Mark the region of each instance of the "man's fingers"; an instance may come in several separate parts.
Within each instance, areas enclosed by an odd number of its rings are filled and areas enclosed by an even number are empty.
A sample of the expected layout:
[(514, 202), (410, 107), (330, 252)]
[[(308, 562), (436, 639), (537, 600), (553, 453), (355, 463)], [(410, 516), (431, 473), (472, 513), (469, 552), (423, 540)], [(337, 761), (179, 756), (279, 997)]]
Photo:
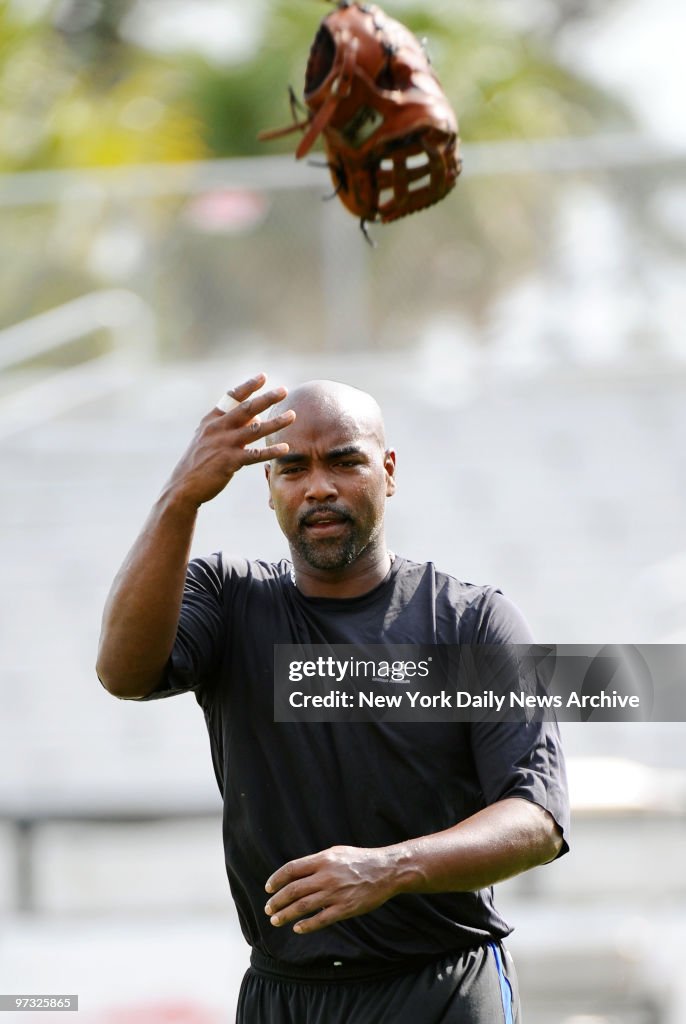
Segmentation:
[(215, 407), (215, 410), (224, 413), (228, 412), (239, 405), (241, 404), (227, 392), (220, 398)]
[(287, 395), (287, 388), (279, 387), (259, 394), (247, 399), (229, 410), (226, 416), (227, 429), (247, 423), (284, 399)]
[(285, 443), (280, 443), (272, 446), (255, 448), (243, 448), (242, 465), (251, 465), (277, 458), (288, 453), (290, 447)]
[(304, 909), (301, 913), (306, 913), (323, 905), (322, 901), (323, 893), (319, 891), (319, 886), (316, 881), (315, 875), (298, 879), (284, 886), (277, 892), (269, 897), (264, 909), (267, 916), (272, 917), (288, 910), (293, 906), (300, 903), (314, 895), (318, 896), (319, 902), (313, 904), (308, 909)]
[(288, 884), (316, 873), (319, 862), (320, 854), (314, 854), (288, 862), (282, 866), (270, 876), (265, 885), (265, 891), (270, 894), (276, 892)]
[(264, 385), (267, 376), (263, 373), (259, 373), (238, 385), (229, 389), (221, 396), (209, 415), (215, 417), (224, 415), (243, 402), (252, 394)]
[(239, 407), (242, 402), (249, 398), (252, 393), (262, 387), (267, 378), (264, 374), (257, 374), (248, 380), (227, 389), (217, 400), (215, 404), (202, 422), (222, 419), (228, 413)]
[(223, 416), (231, 413), (229, 421), (231, 425), (249, 420), (284, 399), (288, 393), (285, 387), (279, 386), (258, 394), (253, 393), (265, 383), (266, 377), (262, 373), (250, 381), (229, 390), (221, 396), (212, 412), (217, 412)]
[(266, 375), (263, 373), (259, 373), (254, 376), (234, 387), (227, 390), (227, 394), (236, 401), (240, 403), (246, 400), (252, 394), (263, 386), (266, 381)]
[(314, 892), (289, 901), (286, 905), (280, 908), (273, 908), (269, 903), (271, 914), (264, 908), (270, 919), (270, 923), (275, 927), (280, 927), (291, 922), (296, 921), (306, 916), (322, 910), (325, 902), (325, 896), (323, 892)]
[(249, 443), (275, 433), (291, 424), (295, 419), (295, 414), (291, 409), (277, 417), (261, 420), (257, 418), (251, 420), (237, 433), (237, 440), (239, 444), (249, 444)]
[(296, 923), (293, 927), (293, 931), (299, 934), (306, 934), (320, 930), (342, 919), (339, 913), (333, 908), (323, 908), (319, 912)]
[[(254, 442), (277, 432), (290, 425), (296, 418), (295, 410), (287, 410), (277, 416), (260, 420), (259, 415), (287, 397), (287, 388), (278, 387), (250, 398), (249, 395), (264, 382), (265, 377), (263, 373), (226, 393), (225, 411), (221, 410), (222, 401), (204, 418), (203, 423), (213, 425), (212, 430), (236, 432), (235, 441), (236, 445), (243, 448), (238, 465), (249, 465), (270, 460), (286, 454), (289, 449), (287, 444), (281, 443), (263, 448), (256, 448), (251, 446)], [(247, 393), (247, 397), (239, 403), (238, 398)], [(229, 402), (237, 402), (233, 406), (229, 407)]]

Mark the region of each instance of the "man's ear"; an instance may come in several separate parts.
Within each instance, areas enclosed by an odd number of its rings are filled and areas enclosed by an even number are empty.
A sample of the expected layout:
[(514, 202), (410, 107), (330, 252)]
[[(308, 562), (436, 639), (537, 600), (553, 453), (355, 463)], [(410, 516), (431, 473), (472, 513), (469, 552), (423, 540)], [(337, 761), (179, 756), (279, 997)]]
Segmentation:
[[(265, 476), (270, 489), (270, 480), (271, 468), (269, 463), (265, 463), (264, 469), (265, 471)], [(271, 488), (270, 491), (268, 502), (270, 509), (274, 510), (274, 507), (271, 495)]]
[(386, 496), (390, 497), (395, 493), (396, 487), (396, 479), (395, 475), (396, 467), (396, 452), (392, 449), (387, 449), (384, 454), (384, 466), (386, 474)]

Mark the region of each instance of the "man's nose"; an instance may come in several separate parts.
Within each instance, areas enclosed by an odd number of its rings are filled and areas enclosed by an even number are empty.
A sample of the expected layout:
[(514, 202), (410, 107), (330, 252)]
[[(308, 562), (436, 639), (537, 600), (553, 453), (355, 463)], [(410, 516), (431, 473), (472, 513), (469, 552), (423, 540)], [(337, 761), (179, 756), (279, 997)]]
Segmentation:
[(326, 467), (313, 467), (308, 474), (306, 493), (306, 498), (311, 501), (315, 501), (320, 502), (329, 501), (336, 498), (338, 493), (332, 474)]

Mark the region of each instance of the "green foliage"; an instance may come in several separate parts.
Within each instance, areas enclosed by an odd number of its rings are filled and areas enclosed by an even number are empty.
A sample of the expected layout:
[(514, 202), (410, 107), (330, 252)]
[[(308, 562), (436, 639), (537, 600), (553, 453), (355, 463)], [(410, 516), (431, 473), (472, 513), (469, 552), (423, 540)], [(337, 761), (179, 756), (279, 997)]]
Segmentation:
[(292, 85), (297, 95), (301, 93), (308, 53), (319, 20), (326, 12), (324, 6), (313, 2), (288, 3), (279, 0), (273, 3), (258, 52), (248, 61), (235, 66), (219, 68), (207, 62), (197, 62), (189, 79), (192, 83), (191, 100), (205, 131), (204, 137), (209, 150), (219, 156), (251, 155), (293, 151), (293, 139), (282, 140), (267, 147), (257, 141), (259, 130), (288, 124), (291, 119), (287, 88)]
[(183, 99), (188, 89), (183, 70), (121, 42), (110, 23), (100, 35), (90, 25), (86, 37), (83, 32), (63, 32), (48, 20), (22, 21), (6, 2), (0, 8), (0, 170), (101, 166), (156, 161), (193, 159), (205, 156), (201, 129), (190, 104)]
[[(265, 145), (256, 141), (260, 129), (289, 124), (288, 85), (301, 95), (309, 47), (326, 6), (313, 0), (272, 0), (259, 45), (249, 61), (219, 67), (191, 51), (163, 58), (121, 38), (120, 26), (132, 0), (93, 5), (91, 18), (84, 17), (89, 2), (53, 5), (42, 18), (20, 18), (17, 5), (0, 4), (0, 169), (105, 165), (218, 156), (249, 155), (293, 151), (292, 137)], [(477, 16), (458, 6), (435, 7), (426, 4), (388, 4), (386, 9), (427, 41), (428, 50), (459, 117), (462, 139), (469, 141), (582, 134), (627, 120), (620, 105), (552, 57), (549, 40), (520, 33), (498, 21), (485, 3)]]

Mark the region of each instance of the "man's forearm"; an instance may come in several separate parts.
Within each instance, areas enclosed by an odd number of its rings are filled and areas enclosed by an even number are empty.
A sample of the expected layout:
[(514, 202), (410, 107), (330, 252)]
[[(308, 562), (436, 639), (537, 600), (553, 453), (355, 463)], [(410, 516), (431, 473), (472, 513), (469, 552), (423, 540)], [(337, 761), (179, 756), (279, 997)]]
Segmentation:
[(562, 839), (553, 818), (543, 808), (524, 799), (510, 798), (492, 804), (459, 824), (441, 832), (400, 843), (387, 849), (391, 861), (396, 893), (433, 893), (453, 891), (474, 891), (491, 885), (553, 859), (561, 849)]
[(196, 507), (166, 491), (155, 504), (144, 526), (115, 579), (105, 606), (97, 664), (97, 673), (105, 687), (116, 696), (134, 698), (147, 695), (157, 684), (173, 648), (180, 612), (187, 566), (197, 513)]
[(198, 508), (221, 493), (240, 467), (266, 462), (289, 452), (286, 441), (260, 447), (256, 445), (272, 431), (276, 433), (293, 422), (296, 415), (291, 409), (262, 421), (258, 417), (287, 396), (283, 386), (256, 394), (266, 380), (260, 373), (223, 396), (232, 400), (214, 408), (203, 418), (114, 581), (105, 608), (96, 670), (105, 688), (118, 697), (140, 698), (151, 692), (158, 683), (173, 648), (181, 609), (187, 567)]
[(490, 805), (464, 821), (446, 830), (389, 846), (376, 848), (338, 846), (286, 863), (268, 879), (265, 887), (268, 895), (265, 910), (275, 928), (291, 924), (297, 933), (306, 934), (347, 918), (370, 912), (397, 895), (472, 891), (487, 887), (530, 868), (553, 859), (561, 848), (562, 838), (553, 817), (542, 808), (523, 799), (511, 798)]

